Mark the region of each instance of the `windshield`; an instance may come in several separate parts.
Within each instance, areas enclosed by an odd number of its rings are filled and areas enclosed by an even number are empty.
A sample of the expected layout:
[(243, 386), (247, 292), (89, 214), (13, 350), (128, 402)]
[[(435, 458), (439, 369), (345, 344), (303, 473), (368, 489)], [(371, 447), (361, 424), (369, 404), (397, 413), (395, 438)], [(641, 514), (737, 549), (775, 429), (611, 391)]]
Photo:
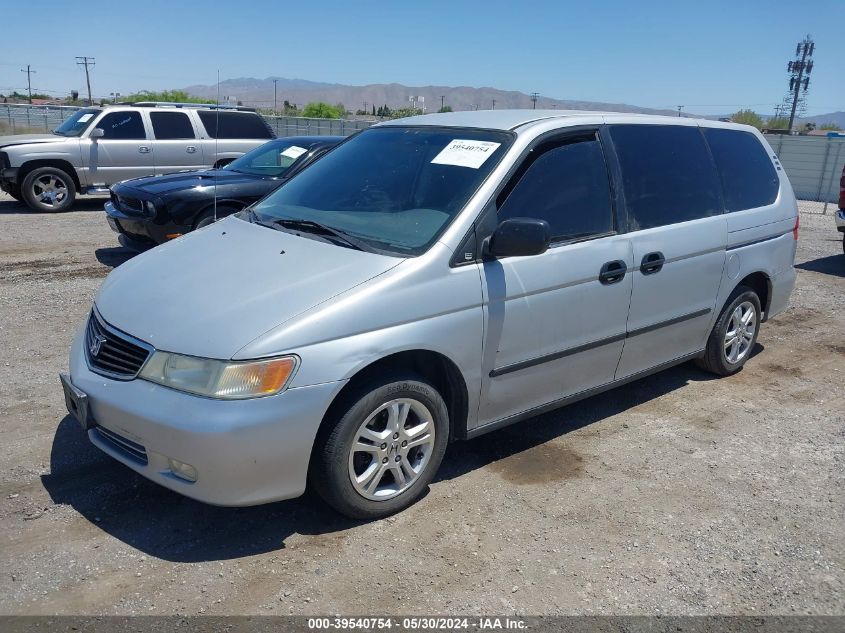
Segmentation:
[(76, 112), (62, 123), (53, 133), (61, 136), (76, 137), (80, 136), (92, 123), (101, 110), (96, 108), (86, 108)]
[(310, 166), (253, 207), (258, 220), (272, 221), (285, 218), (312, 221), (342, 232), (370, 244), (375, 248), (405, 255), (417, 255), (425, 251), (448, 225), (500, 160), (512, 138), (509, 133), (474, 129), (376, 127), (363, 131)]
[(292, 141), (271, 141), (247, 153), (225, 166), (224, 169), (257, 176), (279, 177), (283, 174), (302, 156), (308, 152), (309, 148), (298, 145)]

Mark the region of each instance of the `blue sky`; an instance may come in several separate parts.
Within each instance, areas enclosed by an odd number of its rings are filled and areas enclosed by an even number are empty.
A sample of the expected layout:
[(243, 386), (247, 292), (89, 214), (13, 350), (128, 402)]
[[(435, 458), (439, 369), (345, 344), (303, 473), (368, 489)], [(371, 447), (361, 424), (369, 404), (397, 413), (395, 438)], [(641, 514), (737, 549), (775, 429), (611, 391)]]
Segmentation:
[(0, 92), (26, 87), (26, 76), (19, 71), (29, 62), (36, 71), (32, 87), (64, 95), (73, 88), (84, 92), (84, 75), (74, 62), (77, 54), (96, 57), (92, 78), (94, 95), (215, 83), (218, 68), (221, 78), (278, 76), (351, 84), (388, 83), (486, 86), (532, 92), (556, 98), (616, 102), (655, 107), (685, 106), (685, 112), (728, 113), (745, 106), (768, 114), (787, 89), (786, 64), (798, 40), (810, 32), (817, 44), (808, 102), (810, 115), (845, 109), (845, 0), (689, 2), (603, 0), (595, 3), (440, 0), (378, 2), (321, 0), (314, 2), (151, 0), (136, 2), (87, 0), (80, 4), (40, 0), (38, 13), (50, 19), (35, 25), (31, 7), (17, 1), (6, 6), (0, 36), (4, 51), (0, 63)]

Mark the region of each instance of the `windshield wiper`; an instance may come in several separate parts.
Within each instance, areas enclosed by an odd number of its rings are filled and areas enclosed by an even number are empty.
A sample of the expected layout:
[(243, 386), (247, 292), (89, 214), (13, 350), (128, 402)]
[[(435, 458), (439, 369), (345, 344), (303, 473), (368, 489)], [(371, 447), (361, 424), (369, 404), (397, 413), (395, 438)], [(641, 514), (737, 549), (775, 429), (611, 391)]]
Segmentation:
[[(306, 232), (327, 235), (342, 242), (356, 250), (367, 251), (372, 250), (364, 242), (340, 230), (320, 223), (312, 220), (287, 218), (280, 218), (266, 221), (266, 224), (270, 225), (302, 230)], [(265, 222), (258, 222), (265, 225)]]

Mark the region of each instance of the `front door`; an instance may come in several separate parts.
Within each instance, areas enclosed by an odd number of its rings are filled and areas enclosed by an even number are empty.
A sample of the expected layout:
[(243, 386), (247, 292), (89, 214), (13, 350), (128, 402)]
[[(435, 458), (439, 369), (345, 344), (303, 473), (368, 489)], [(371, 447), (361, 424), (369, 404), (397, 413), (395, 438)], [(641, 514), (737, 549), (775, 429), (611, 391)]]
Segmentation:
[(629, 239), (616, 233), (612, 189), (600, 141), (594, 129), (545, 141), (533, 149), (497, 201), (497, 221), (520, 216), (544, 219), (550, 224), (553, 237), (552, 247), (543, 255), (487, 261), (482, 264), (485, 320), (482, 385), (479, 425), (499, 421), (612, 381), (622, 350), (632, 284), (629, 271), (633, 263)]
[(632, 273), (633, 290), (627, 328), (627, 337), (616, 378), (622, 379), (703, 350), (715, 315), (715, 303), (722, 277), (726, 254), (727, 229), (717, 176), (699, 128), (695, 125), (610, 125), (609, 134), (619, 160), (636, 271)]
[(151, 111), (149, 114), (155, 140), (154, 157), (156, 174), (165, 174), (183, 170), (200, 169), (204, 167), (203, 153), (195, 132), (193, 124), (187, 113), (176, 111)]
[(153, 175), (154, 171), (154, 161), (152, 144), (148, 138), (141, 111), (125, 111), (107, 112), (94, 127), (103, 129), (103, 137), (89, 141), (87, 156), (88, 182), (93, 186), (108, 186), (123, 180)]

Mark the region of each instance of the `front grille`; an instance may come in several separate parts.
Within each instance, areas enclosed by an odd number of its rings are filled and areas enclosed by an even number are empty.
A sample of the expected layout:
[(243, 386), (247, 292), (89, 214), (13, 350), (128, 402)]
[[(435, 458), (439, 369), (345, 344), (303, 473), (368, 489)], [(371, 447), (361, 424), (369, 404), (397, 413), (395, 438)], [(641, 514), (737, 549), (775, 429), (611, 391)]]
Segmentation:
[(102, 426), (95, 426), (94, 432), (100, 440), (113, 448), (122, 455), (135, 462), (145, 466), (148, 464), (148, 457), (144, 446), (126, 438)]
[(93, 310), (88, 321), (85, 340), (87, 360), (92, 370), (107, 376), (124, 380), (130, 380), (135, 378), (152, 351), (152, 348), (133, 338), (105, 324)]
[(117, 194), (113, 191), (110, 192), (112, 202), (119, 210), (128, 215), (144, 215), (144, 209), (142, 201), (136, 198), (121, 195)]

